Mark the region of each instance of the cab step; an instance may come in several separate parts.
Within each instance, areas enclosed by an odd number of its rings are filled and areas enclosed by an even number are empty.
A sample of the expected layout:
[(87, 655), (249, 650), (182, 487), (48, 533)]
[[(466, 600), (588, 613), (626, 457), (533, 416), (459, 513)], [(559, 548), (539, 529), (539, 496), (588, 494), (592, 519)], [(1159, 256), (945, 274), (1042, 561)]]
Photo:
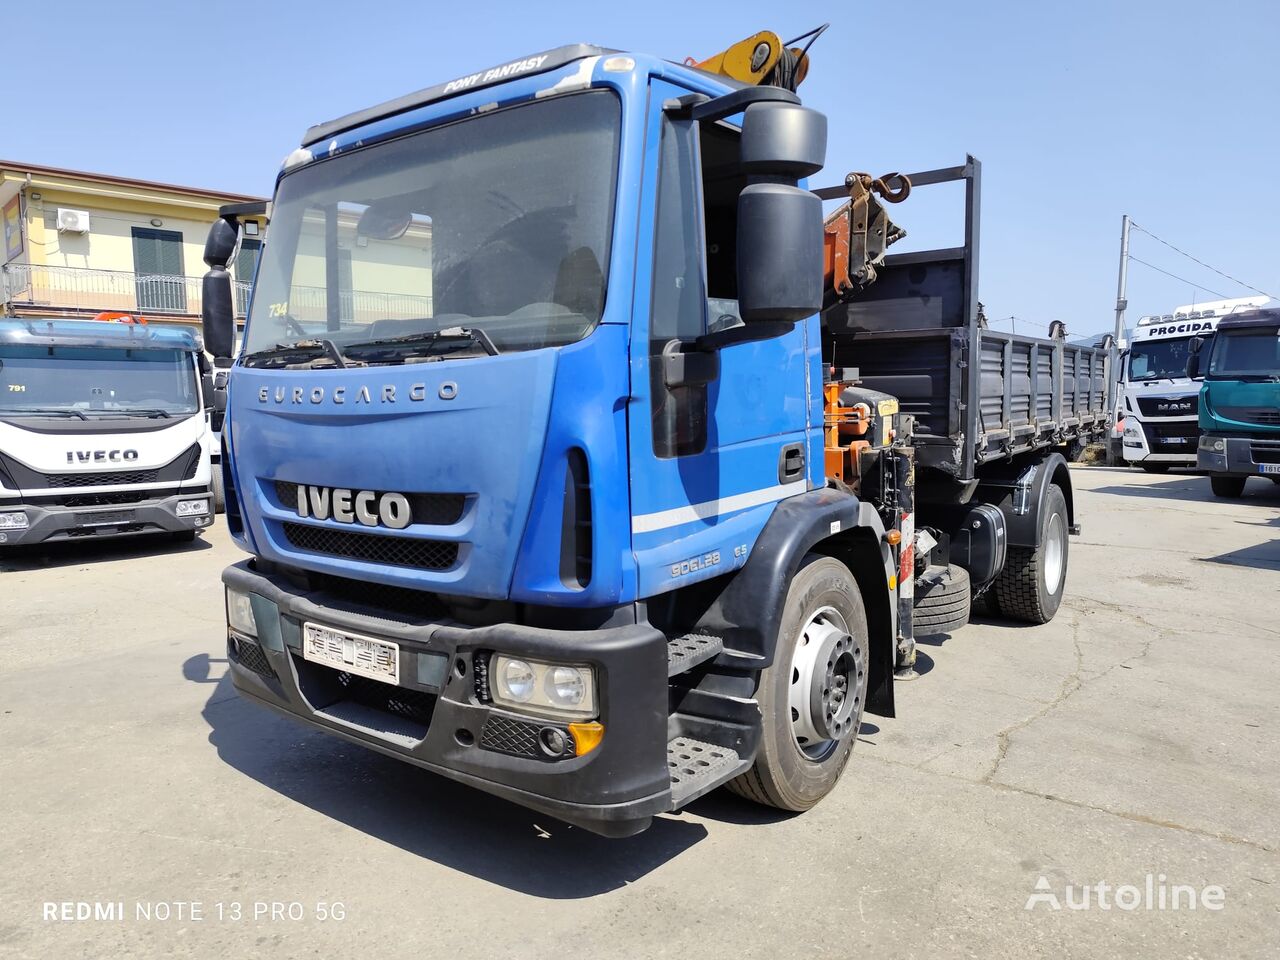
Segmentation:
[(686, 737), (677, 737), (667, 744), (667, 754), (672, 796), (672, 810), (677, 810), (742, 772), (746, 765), (735, 750)]
[(668, 678), (685, 672), (719, 655), (724, 649), (723, 642), (720, 638), (702, 634), (691, 633), (683, 636), (668, 639)]

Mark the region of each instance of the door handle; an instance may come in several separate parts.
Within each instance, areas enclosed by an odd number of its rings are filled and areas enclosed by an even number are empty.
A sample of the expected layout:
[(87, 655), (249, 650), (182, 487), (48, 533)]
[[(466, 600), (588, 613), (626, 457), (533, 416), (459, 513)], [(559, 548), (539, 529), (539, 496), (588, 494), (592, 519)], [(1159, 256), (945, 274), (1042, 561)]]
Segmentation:
[(803, 444), (799, 443), (785, 445), (780, 452), (778, 468), (778, 479), (780, 483), (789, 483), (803, 478), (805, 474), (805, 457)]

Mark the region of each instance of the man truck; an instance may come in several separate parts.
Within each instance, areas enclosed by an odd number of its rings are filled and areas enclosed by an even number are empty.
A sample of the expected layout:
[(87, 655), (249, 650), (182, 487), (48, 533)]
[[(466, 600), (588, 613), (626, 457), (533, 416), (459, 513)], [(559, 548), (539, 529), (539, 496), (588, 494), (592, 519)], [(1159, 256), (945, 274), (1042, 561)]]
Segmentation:
[(1138, 322), (1120, 362), (1117, 421), (1123, 421), (1122, 446), (1124, 461), (1148, 472), (1165, 473), (1172, 467), (1196, 467), (1200, 430), (1198, 424), (1198, 399), (1201, 385), (1187, 376), (1186, 370), (1192, 344), (1198, 338), (1210, 337), (1220, 321), (1234, 312), (1266, 304), (1268, 297), (1232, 299), (1178, 307), (1172, 314), (1144, 316)]
[(190, 330), (96, 320), (0, 319), (0, 548), (161, 532), (189, 541), (212, 522), (210, 450), (205, 404), (213, 404), (212, 383), (206, 373), (208, 362)]
[[(229, 379), (222, 457), (228, 531), (250, 557), (224, 570), (230, 676), (241, 695), (314, 727), (605, 835), (629, 835), (723, 783), (749, 799), (792, 812), (808, 809), (832, 789), (849, 759), (864, 710), (893, 715), (895, 676), (912, 676), (915, 633), (946, 633), (966, 623), (975, 596), (1002, 615), (1042, 624), (1061, 603), (1075, 509), (1063, 445), (1105, 429), (1106, 352), (985, 330), (976, 298), (980, 164), (874, 179), (861, 173), (815, 192), (806, 183), (824, 165), (826, 119), (794, 94), (805, 56), (766, 32), (697, 67), (583, 45), (562, 47), (476, 72), (312, 128), (280, 171), (242, 348), (233, 360), (229, 274), (240, 211), (225, 208), (206, 242), (205, 341)], [(886, 214), (913, 189), (960, 182), (967, 195), (964, 243), (945, 250), (886, 253), (902, 232)]]
[(1261, 477), (1280, 484), (1280, 309), (1254, 309), (1238, 313), (1222, 321), (1211, 339), (1196, 342), (1187, 364), (1187, 376), (1204, 376), (1199, 402), (1199, 425), (1202, 432), (1198, 449), (1198, 467), (1209, 474), (1214, 495), (1226, 498), (1239, 498), (1249, 477)]

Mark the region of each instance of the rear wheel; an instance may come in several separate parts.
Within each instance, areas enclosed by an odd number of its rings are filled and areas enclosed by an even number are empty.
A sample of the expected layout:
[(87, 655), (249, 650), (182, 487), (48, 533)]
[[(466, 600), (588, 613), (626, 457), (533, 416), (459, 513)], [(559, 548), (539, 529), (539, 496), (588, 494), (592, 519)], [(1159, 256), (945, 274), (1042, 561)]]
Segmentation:
[(833, 558), (811, 555), (806, 558), (788, 589), (773, 664), (761, 673), (757, 697), (762, 720), (761, 743), (752, 769), (729, 783), (729, 790), (758, 803), (794, 812), (810, 809), (835, 786), (850, 756), (865, 706), (869, 673), (869, 636), (863, 602), (849, 569)]
[(1068, 560), (1068, 517), (1065, 497), (1060, 487), (1055, 484), (1049, 487), (1040, 520), (1039, 546), (1035, 548), (1008, 547), (1006, 564), (993, 585), (1001, 615), (1017, 620), (1039, 624), (1051, 621), (1061, 603)]
[(1219, 475), (1212, 475), (1210, 479), (1212, 491), (1216, 496), (1224, 498), (1238, 498), (1242, 495), (1246, 480), (1246, 477)]
[(1142, 470), (1148, 473), (1157, 474), (1162, 474), (1167, 473), (1170, 469), (1171, 464), (1160, 462), (1154, 462), (1144, 461), (1139, 464)]

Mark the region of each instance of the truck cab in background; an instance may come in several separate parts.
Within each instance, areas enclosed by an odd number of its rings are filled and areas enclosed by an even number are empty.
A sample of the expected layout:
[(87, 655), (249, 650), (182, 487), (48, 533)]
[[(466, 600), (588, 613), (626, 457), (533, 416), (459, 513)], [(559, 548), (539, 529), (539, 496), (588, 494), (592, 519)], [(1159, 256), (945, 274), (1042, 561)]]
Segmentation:
[(211, 402), (212, 388), (205, 358), (190, 330), (105, 321), (0, 319), (0, 547), (161, 532), (188, 541), (213, 522), (211, 479), (206, 403)]
[(1199, 426), (1198, 467), (1210, 475), (1213, 492), (1219, 497), (1239, 498), (1249, 477), (1258, 477), (1280, 483), (1280, 309), (1257, 309), (1238, 312), (1220, 323), (1213, 338), (1196, 344), (1186, 373), (1205, 377), (1199, 398)]
[(1122, 451), (1126, 463), (1157, 474), (1175, 467), (1195, 467), (1197, 458), (1199, 383), (1187, 377), (1186, 370), (1192, 342), (1198, 337), (1211, 336), (1220, 320), (1235, 311), (1265, 304), (1267, 297), (1233, 299), (1179, 307), (1172, 314), (1145, 316), (1138, 321), (1121, 361), (1117, 402), (1117, 421), (1123, 420)]

